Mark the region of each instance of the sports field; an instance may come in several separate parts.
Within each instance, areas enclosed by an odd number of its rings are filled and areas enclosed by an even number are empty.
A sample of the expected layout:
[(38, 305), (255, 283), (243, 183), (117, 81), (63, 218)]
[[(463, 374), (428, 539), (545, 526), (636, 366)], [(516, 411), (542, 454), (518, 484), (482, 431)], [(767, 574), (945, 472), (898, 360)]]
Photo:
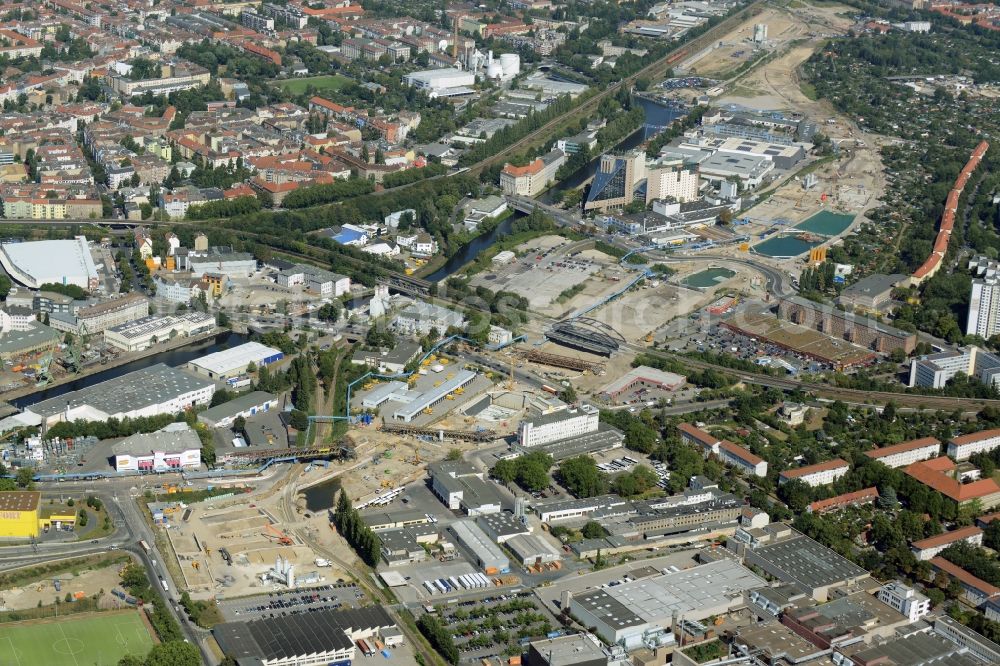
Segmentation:
[(138, 611), (132, 610), (121, 612), (109, 612), (61, 618), (0, 625), (0, 666), (115, 666), (122, 657), (129, 653), (143, 658), (153, 646), (153, 641)]
[(280, 86), (293, 94), (303, 94), (310, 85), (320, 92), (324, 90), (338, 90), (351, 82), (351, 79), (340, 75), (327, 75), (321, 76), (292, 79), (280, 82)]

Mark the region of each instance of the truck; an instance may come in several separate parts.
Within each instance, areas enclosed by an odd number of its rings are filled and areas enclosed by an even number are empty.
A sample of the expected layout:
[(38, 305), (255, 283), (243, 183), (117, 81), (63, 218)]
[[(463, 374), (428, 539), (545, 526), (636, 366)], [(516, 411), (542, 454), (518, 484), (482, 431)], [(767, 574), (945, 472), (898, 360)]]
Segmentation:
[(150, 553), (151, 549), (148, 543), (144, 540), (139, 540), (139, 544), (146, 553)]

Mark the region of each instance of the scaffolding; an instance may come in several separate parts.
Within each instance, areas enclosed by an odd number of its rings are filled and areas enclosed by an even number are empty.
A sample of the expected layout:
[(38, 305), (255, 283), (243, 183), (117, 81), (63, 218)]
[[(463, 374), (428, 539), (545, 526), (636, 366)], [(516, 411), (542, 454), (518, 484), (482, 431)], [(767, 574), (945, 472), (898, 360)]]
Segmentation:
[(596, 375), (604, 374), (605, 368), (603, 363), (595, 362), (568, 356), (560, 355), (533, 350), (524, 353), (524, 358), (528, 361), (550, 366), (578, 371), (588, 371)]
[(395, 434), (431, 437), (437, 439), (451, 439), (475, 442), (488, 442), (497, 439), (498, 435), (494, 430), (486, 429), (468, 431), (464, 430), (450, 430), (435, 428), (412, 426), (404, 424), (384, 423), (381, 429), (382, 432)]

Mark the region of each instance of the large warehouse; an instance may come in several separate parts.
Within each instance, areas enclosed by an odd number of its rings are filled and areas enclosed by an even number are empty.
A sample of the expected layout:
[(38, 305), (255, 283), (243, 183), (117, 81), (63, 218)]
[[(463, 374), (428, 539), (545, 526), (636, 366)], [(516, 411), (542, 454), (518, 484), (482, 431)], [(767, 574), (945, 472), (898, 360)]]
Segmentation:
[(293, 664), (297, 666), (349, 666), (355, 657), (356, 641), (380, 637), (387, 647), (396, 647), (399, 633), (395, 624), (384, 608), (373, 606), (346, 610), (325, 610), (240, 622), (223, 623), (214, 627), (213, 634), (226, 656), (233, 658), (239, 666), (283, 666)]
[(692, 621), (700, 621), (712, 616), (726, 613), (744, 605), (744, 591), (767, 586), (766, 581), (738, 563), (725, 559), (676, 572), (643, 578), (604, 589), (598, 589), (571, 596), (570, 611), (584, 626), (596, 628), (596, 633), (609, 643), (623, 643), (627, 650), (640, 646), (645, 632), (657, 629), (669, 630), (674, 617)]
[(189, 362), (190, 369), (196, 374), (205, 376), (217, 380), (223, 380), (243, 374), (252, 363), (258, 368), (281, 360), (284, 355), (280, 350), (269, 347), (256, 342), (248, 342), (236, 347), (213, 353)]
[(105, 421), (111, 418), (139, 417), (180, 412), (196, 405), (208, 405), (215, 391), (214, 383), (161, 363), (75, 391), (35, 403), (26, 407), (24, 412), (39, 416), (46, 427), (62, 421)]
[(115, 468), (117, 472), (128, 471), (157, 472), (201, 467), (201, 440), (197, 433), (191, 429), (177, 431), (166, 431), (150, 433), (141, 433), (128, 437), (114, 445), (112, 449), (115, 461)]
[(80, 236), (70, 240), (50, 240), (0, 244), (0, 263), (9, 275), (16, 281), (28, 287), (37, 289), (43, 284), (51, 283), (67, 285), (72, 284), (87, 290), (97, 289), (98, 277), (86, 238)]
[(41, 493), (37, 491), (11, 491), (7, 492), (0, 492), (0, 538), (30, 538), (39, 536), (39, 508)]

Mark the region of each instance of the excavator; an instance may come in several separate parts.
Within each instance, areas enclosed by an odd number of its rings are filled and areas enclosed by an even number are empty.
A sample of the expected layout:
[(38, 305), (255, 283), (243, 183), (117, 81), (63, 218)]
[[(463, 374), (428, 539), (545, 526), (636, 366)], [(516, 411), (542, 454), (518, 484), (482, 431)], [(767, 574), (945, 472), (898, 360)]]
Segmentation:
[(268, 538), (272, 538), (282, 545), (287, 546), (293, 545), (292, 539), (285, 533), (278, 530), (271, 524), (267, 524), (265, 527), (266, 532), (262, 533), (262, 535)]

